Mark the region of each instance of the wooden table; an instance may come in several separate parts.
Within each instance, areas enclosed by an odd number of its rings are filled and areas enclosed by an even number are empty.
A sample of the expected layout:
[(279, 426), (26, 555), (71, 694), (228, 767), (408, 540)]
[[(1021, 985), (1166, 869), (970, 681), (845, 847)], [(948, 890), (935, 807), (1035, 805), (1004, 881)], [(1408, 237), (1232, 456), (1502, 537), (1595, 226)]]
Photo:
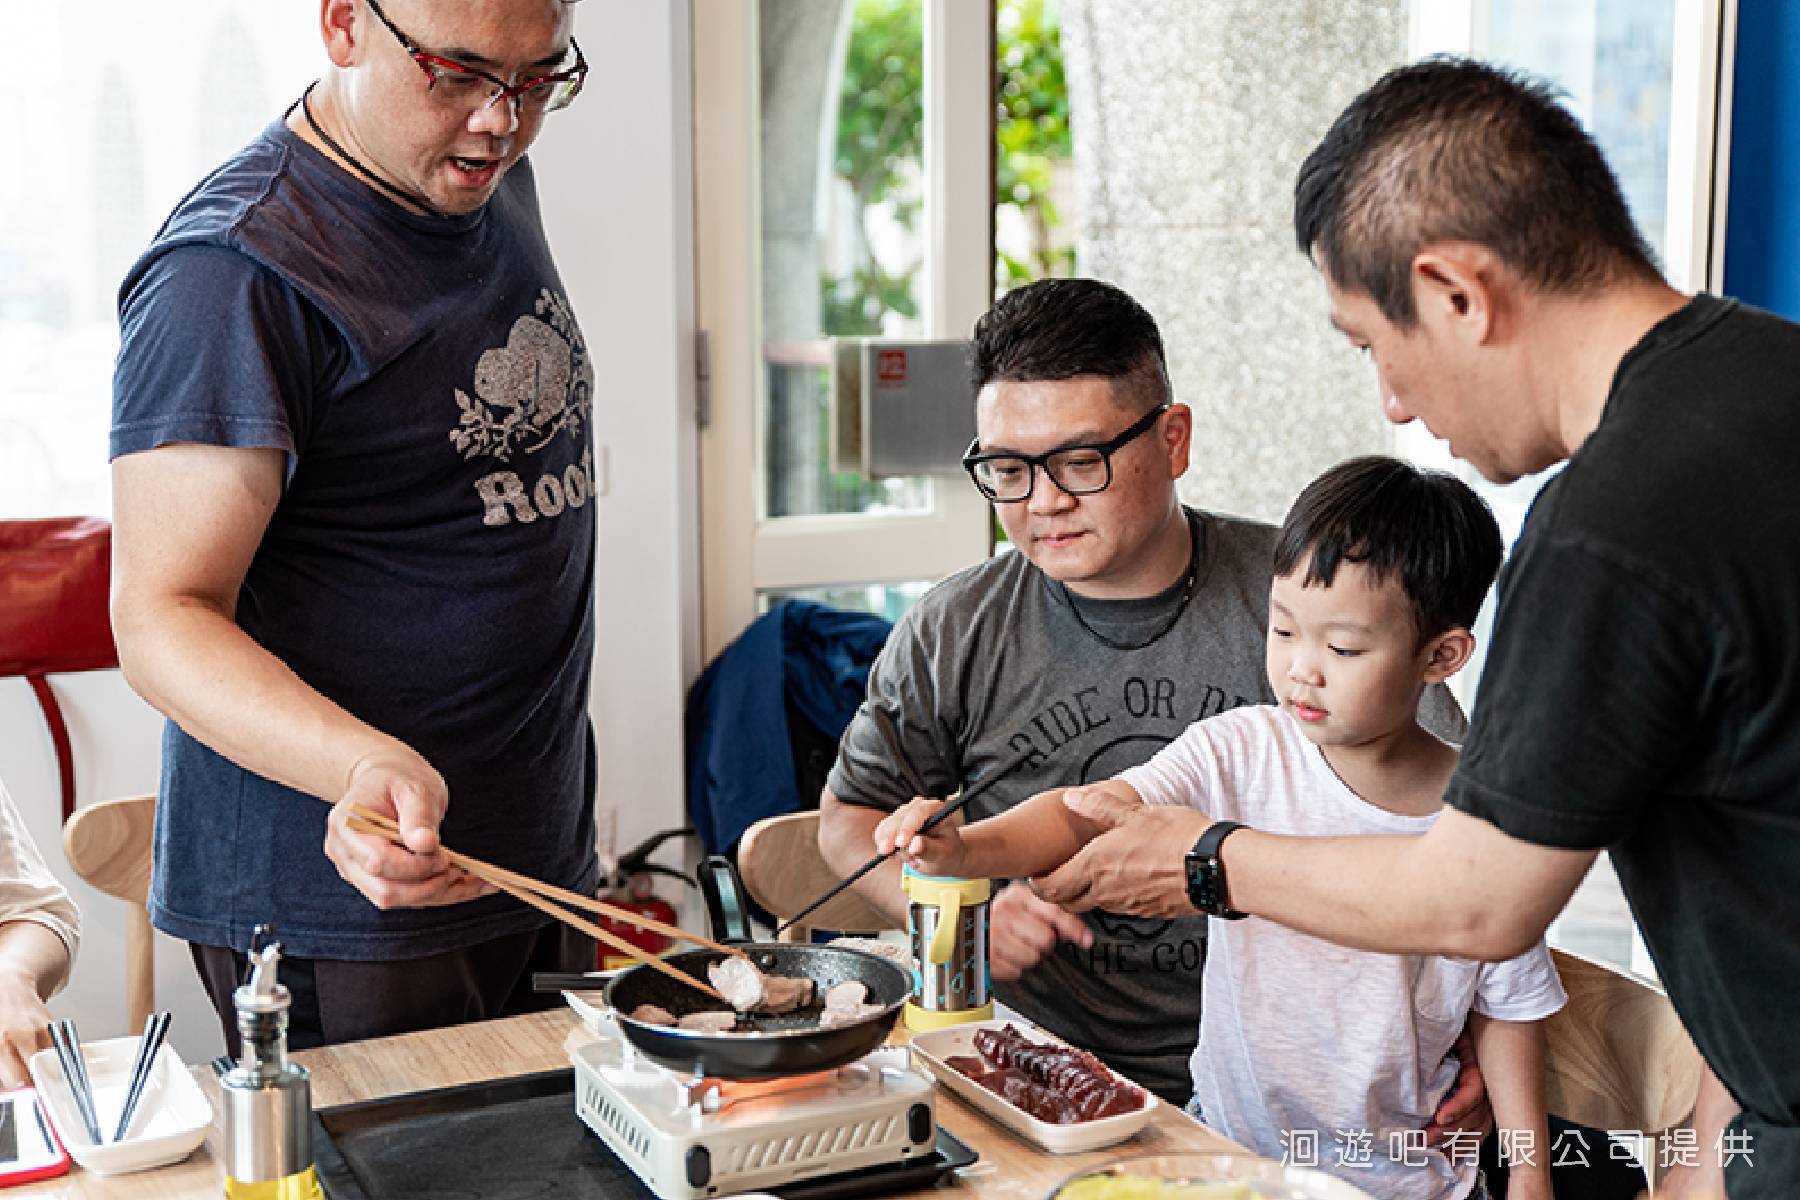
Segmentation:
[[(581, 1027), (572, 1012), (564, 1010), (341, 1045), (294, 1055), (313, 1075), (313, 1103), (320, 1107), (568, 1067), (565, 1039)], [(1037, 1200), (1054, 1183), (1084, 1166), (1127, 1154), (1185, 1151), (1233, 1151), (1237, 1147), (1160, 1100), (1151, 1124), (1130, 1141), (1099, 1151), (1075, 1155), (1052, 1155), (1022, 1141), (940, 1088), (937, 1100), (937, 1121), (980, 1154), (980, 1161), (956, 1175), (956, 1190), (978, 1200)], [(72, 1200), (213, 1200), (223, 1193), (222, 1170), (215, 1155), (219, 1135), (216, 1127), (204, 1146), (185, 1162), (157, 1170), (105, 1179), (76, 1167), (67, 1177), (6, 1190), (5, 1197), (66, 1197)], [(208, 1068), (199, 1068), (203, 1084), (216, 1101), (216, 1085)]]

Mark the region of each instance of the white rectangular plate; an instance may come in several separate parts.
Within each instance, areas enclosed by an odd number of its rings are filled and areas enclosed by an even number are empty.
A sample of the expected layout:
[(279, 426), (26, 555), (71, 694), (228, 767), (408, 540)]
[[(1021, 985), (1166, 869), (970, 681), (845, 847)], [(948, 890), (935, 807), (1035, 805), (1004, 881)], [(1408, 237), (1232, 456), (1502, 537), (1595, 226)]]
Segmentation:
[[(1039, 1120), (947, 1065), (948, 1058), (965, 1055), (979, 1057), (973, 1043), (974, 1034), (981, 1029), (999, 1029), (1011, 1023), (1022, 1035), (1035, 1042), (1060, 1047), (1068, 1045), (1047, 1032), (1025, 1021), (996, 1019), (914, 1034), (909, 1041), (914, 1053), (941, 1085), (992, 1119), (1052, 1153), (1079, 1153), (1115, 1144), (1134, 1135), (1149, 1123), (1159, 1100), (1147, 1091), (1140, 1110), (1090, 1121), (1058, 1125)], [(1120, 1083), (1135, 1086), (1114, 1074)]]
[[(128, 1173), (176, 1162), (190, 1155), (204, 1140), (213, 1118), (211, 1103), (171, 1045), (165, 1042), (159, 1050), (133, 1120), (131, 1135), (123, 1141), (94, 1144), (84, 1124), (54, 1048), (38, 1051), (27, 1062), (34, 1084), (60, 1139), (78, 1165), (103, 1175)], [(82, 1049), (102, 1135), (110, 1138), (119, 1121), (139, 1040), (136, 1036), (84, 1043)]]

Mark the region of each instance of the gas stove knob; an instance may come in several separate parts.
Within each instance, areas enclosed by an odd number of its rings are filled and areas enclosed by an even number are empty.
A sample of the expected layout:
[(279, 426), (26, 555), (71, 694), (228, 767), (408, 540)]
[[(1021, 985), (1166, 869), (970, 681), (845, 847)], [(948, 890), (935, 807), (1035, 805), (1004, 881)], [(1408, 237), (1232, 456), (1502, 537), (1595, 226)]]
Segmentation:
[(933, 1139), (933, 1130), (932, 1113), (930, 1107), (924, 1104), (914, 1104), (909, 1108), (907, 1116), (909, 1138), (916, 1144), (924, 1144)]
[(707, 1186), (711, 1176), (711, 1164), (710, 1153), (704, 1145), (695, 1145), (689, 1149), (685, 1157), (686, 1176), (689, 1186), (699, 1188)]

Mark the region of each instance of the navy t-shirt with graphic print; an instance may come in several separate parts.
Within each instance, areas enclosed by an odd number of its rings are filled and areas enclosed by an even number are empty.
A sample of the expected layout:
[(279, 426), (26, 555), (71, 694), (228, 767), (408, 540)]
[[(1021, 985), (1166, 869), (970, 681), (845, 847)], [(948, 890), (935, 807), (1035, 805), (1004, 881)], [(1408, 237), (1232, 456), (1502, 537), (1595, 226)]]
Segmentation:
[[(350, 714), (418, 749), (444, 775), (450, 792), (444, 844), (568, 887), (592, 885), (594, 749), (586, 708), (593, 643), (592, 368), (542, 232), (531, 166), (519, 161), (481, 211), (451, 219), (412, 215), (348, 174), (277, 122), (186, 196), (124, 280), (110, 452), (114, 458), (177, 442), (281, 450), (287, 455), (284, 491), (242, 585), (236, 619), (252, 638)], [(419, 957), (542, 925), (543, 917), (503, 895), (449, 907), (381, 912), (341, 879), (322, 851), (328, 805), (233, 765), (171, 722), (165, 734), (151, 911), (158, 929), (193, 942), (244, 948), (256, 923), (273, 921), (289, 955), (362, 960)]]

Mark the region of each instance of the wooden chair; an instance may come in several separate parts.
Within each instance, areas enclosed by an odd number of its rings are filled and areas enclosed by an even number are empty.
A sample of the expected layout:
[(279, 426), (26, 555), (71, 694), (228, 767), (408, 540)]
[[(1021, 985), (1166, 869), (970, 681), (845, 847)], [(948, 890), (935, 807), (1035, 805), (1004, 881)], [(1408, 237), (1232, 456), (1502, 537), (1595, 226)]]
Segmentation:
[[(815, 810), (761, 819), (747, 830), (739, 842), (738, 869), (751, 898), (779, 920), (795, 914), (844, 878), (824, 862), (817, 845), (819, 815)], [(784, 941), (808, 941), (813, 927), (858, 933), (875, 932), (900, 926), (850, 889), (808, 916), (805, 922), (785, 930), (779, 937)]]
[(129, 908), (126, 931), (126, 981), (127, 1031), (137, 1031), (154, 1008), (154, 937), (146, 907), (151, 878), (155, 798), (154, 794), (100, 802), (78, 809), (64, 826), (63, 841), (66, 857), (77, 875), (96, 889), (127, 902)]
[[(1551, 954), (1570, 999), (1564, 1009), (1547, 1020), (1547, 1109), (1553, 1114), (1596, 1129), (1637, 1131), (1653, 1139), (1686, 1122), (1694, 1109), (1703, 1061), (1665, 993), (1649, 980), (1577, 954), (1553, 948)], [(1658, 1141), (1648, 1142), (1651, 1175), (1661, 1175), (1656, 1168)]]

